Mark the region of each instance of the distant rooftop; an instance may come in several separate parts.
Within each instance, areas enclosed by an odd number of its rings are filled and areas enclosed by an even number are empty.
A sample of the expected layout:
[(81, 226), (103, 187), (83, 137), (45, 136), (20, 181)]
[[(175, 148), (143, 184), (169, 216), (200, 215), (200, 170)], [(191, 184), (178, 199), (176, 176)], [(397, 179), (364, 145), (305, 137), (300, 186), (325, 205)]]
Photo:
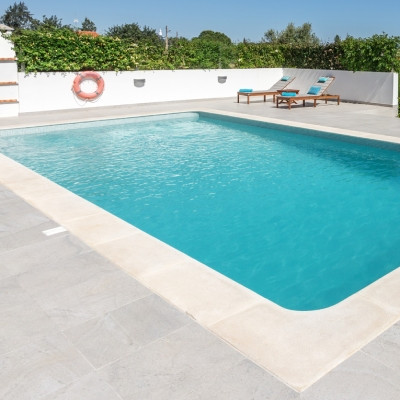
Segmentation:
[(10, 31), (14, 30), (14, 29), (4, 24), (1, 24), (0, 22), (0, 30), (3, 31)]

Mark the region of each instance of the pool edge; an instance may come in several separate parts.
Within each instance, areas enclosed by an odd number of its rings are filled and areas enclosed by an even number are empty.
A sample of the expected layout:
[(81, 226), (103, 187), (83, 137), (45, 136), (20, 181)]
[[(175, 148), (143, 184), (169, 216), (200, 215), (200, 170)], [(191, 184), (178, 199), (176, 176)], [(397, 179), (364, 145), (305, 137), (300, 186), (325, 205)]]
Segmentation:
[[(302, 312), (286, 310), (267, 300), (144, 233), (107, 212), (6, 157), (0, 156), (0, 171), (8, 171), (0, 174), (0, 182), (22, 198), (66, 228), (95, 250), (112, 261), (148, 287), (175, 305), (261, 366), (297, 391), (304, 390), (332, 369), (400, 319), (400, 300), (393, 296), (400, 291), (400, 268), (395, 270), (337, 305), (323, 310)], [(218, 114), (283, 125), (282, 122), (271, 118), (245, 116), (230, 112), (214, 111)], [(143, 250), (140, 259), (132, 260), (132, 244)], [(359, 137), (385, 141), (381, 136), (356, 132)], [(293, 126), (321, 130), (321, 126), (296, 123), (287, 123)], [(350, 135), (341, 129), (327, 128), (326, 132)], [(399, 139), (390, 137), (392, 143), (400, 143)], [(208, 109), (194, 112), (213, 112)]]

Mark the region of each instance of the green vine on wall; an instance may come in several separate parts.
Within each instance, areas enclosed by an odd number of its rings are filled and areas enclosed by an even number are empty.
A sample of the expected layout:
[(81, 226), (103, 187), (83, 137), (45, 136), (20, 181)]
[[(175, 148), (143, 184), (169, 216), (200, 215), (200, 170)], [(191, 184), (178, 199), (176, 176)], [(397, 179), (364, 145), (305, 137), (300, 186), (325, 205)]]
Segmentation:
[(305, 46), (297, 45), (258, 43), (223, 43), (205, 39), (173, 39), (166, 53), (162, 43), (154, 44), (143, 42), (134, 43), (127, 40), (106, 36), (79, 35), (75, 32), (67, 29), (57, 29), (49, 31), (40, 31), (25, 30), (11, 36), (20, 66), (24, 65), (26, 72), (78, 71), (78, 70), (91, 69), (107, 71), (114, 70), (198, 69), (233, 68), (260, 68), (283, 67), (364, 71), (400, 71), (400, 38), (384, 34), (365, 39), (357, 39), (349, 37), (338, 43)]
[(340, 42), (317, 45), (298, 45), (259, 43), (239, 43), (221, 42), (210, 40), (206, 37), (189, 40), (183, 38), (171, 40), (167, 53), (162, 43), (132, 42), (128, 40), (107, 36), (80, 35), (69, 29), (55, 29), (47, 31), (22, 30), (10, 36), (18, 59), (19, 68), (27, 73), (36, 72), (58, 72), (88, 70), (107, 71), (197, 69), (238, 68), (259, 68), (290, 67), (294, 68), (385, 72), (400, 72), (400, 37), (390, 37), (386, 34), (376, 35), (365, 39), (349, 37)]

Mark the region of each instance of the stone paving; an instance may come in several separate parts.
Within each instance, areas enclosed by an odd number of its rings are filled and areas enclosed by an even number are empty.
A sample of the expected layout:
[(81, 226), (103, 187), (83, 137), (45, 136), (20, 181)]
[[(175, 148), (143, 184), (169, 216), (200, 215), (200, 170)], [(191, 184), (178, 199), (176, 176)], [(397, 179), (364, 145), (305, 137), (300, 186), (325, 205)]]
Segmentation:
[[(162, 299), (67, 231), (51, 234), (58, 224), (1, 184), (8, 171), (0, 171), (0, 398), (5, 400), (34, 399), (83, 399), (87, 400), (172, 399), (288, 400), (292, 399), (357, 400), (400, 399), (400, 322), (396, 324), (338, 366), (305, 391), (299, 394), (200, 325), (190, 317)], [(270, 103), (238, 104), (230, 100), (221, 100), (112, 108), (23, 115), (18, 118), (3, 118), (2, 126), (34, 125), (44, 123), (147, 113), (201, 107), (259, 115), (344, 128), (362, 130), (373, 133), (400, 136), (400, 121), (392, 116), (393, 109), (374, 106), (346, 104), (337, 107), (332, 104), (288, 110), (284, 108), (275, 109)]]

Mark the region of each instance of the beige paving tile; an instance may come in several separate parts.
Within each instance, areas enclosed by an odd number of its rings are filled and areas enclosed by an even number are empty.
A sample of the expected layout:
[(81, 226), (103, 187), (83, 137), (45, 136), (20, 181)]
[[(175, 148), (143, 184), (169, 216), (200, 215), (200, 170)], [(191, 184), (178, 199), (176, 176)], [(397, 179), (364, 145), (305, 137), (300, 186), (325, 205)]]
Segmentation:
[(213, 270), (194, 260), (173, 266), (145, 275), (140, 276), (139, 280), (145, 285), (186, 312), (199, 322), (207, 326), (225, 318), (230, 315), (239, 313), (248, 308), (258, 304), (262, 304), (265, 300), (260, 296)]
[(211, 326), (211, 330), (239, 349), (260, 365), (281, 379), (295, 389), (301, 391), (308, 387), (337, 365), (358, 350), (364, 345), (381, 333), (396, 320), (396, 315), (391, 313), (375, 304), (359, 298), (351, 298), (332, 307), (322, 310), (306, 312), (299, 312), (287, 310), (273, 304), (262, 304), (227, 318)]
[(13, 160), (7, 157), (0, 153), (0, 169), (2, 172), (0, 176), (0, 183), (4, 184), (10, 188), (16, 182), (27, 181), (36, 177), (39, 177), (39, 175), (33, 171), (25, 167)]
[(185, 254), (175, 249), (163, 242), (139, 230), (132, 235), (107, 242), (94, 246), (95, 250), (113, 262), (117, 264), (133, 276), (137, 277), (154, 272), (158, 271), (169, 266), (188, 262), (191, 258)]
[(103, 213), (104, 211), (89, 201), (85, 200), (71, 192), (61, 188), (57, 189), (53, 188), (49, 192), (45, 189), (40, 193), (36, 192), (26, 195), (26, 199), (34, 206), (44, 210), (49, 217), (53, 218), (62, 225), (67, 224), (67, 221)]
[(126, 222), (103, 210), (100, 213), (80, 218), (63, 220), (62, 217), (54, 218), (75, 235), (80, 238), (87, 244), (94, 247), (102, 243), (103, 243), (121, 238), (132, 235), (138, 231), (138, 229)]
[(368, 300), (375, 302), (385, 308), (394, 312), (398, 315), (400, 320), (400, 267), (395, 270), (391, 272), (372, 284), (368, 286), (358, 293), (358, 294)]

